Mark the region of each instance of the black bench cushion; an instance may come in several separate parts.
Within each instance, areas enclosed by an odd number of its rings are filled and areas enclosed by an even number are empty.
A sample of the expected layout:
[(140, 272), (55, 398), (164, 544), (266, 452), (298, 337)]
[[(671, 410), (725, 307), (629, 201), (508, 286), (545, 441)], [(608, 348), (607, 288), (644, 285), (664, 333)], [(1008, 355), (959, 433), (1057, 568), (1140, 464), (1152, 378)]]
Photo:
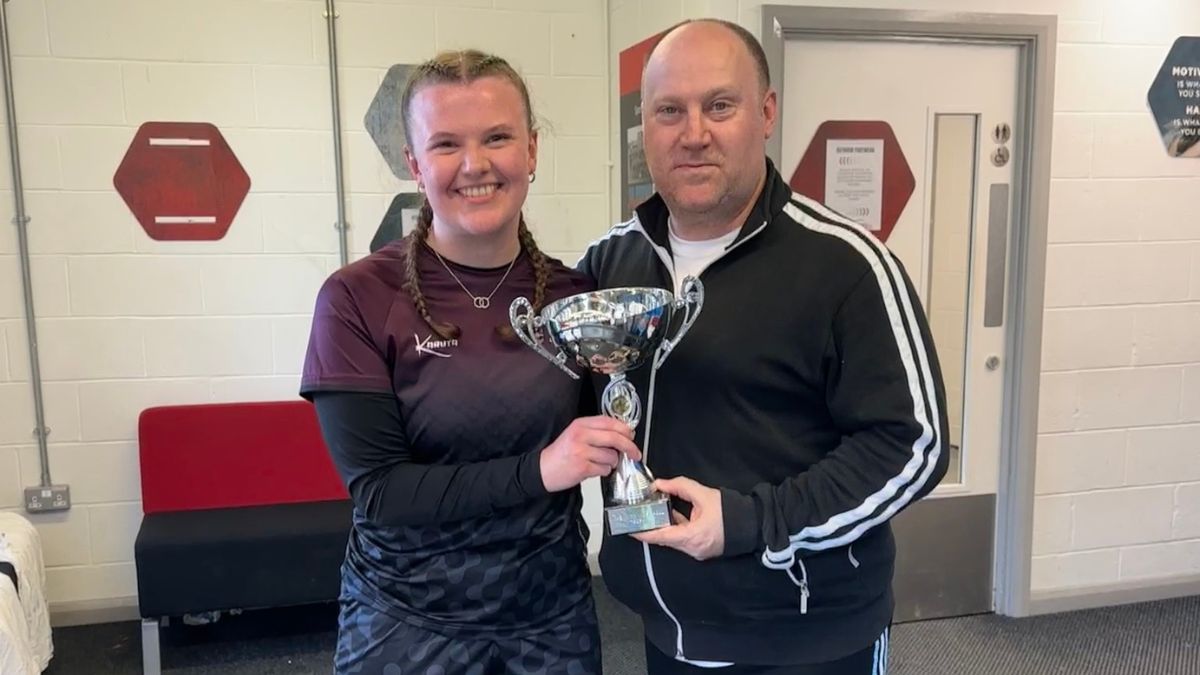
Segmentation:
[(265, 608), (336, 600), (340, 584), (340, 570), (351, 526), (351, 501), (340, 500), (293, 504), (157, 513), (145, 515), (135, 545), (140, 611), (144, 619), (215, 610)]

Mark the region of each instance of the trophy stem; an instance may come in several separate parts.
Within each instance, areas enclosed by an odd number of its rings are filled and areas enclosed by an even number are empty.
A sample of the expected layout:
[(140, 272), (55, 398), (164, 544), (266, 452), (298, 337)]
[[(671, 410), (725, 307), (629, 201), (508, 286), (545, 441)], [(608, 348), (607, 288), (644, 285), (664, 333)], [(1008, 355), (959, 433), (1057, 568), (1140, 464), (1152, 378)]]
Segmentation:
[(602, 409), (605, 415), (621, 420), (635, 430), (641, 418), (641, 409), (640, 398), (632, 384), (626, 380), (623, 373), (615, 373), (610, 375), (610, 380), (603, 391), (601, 399)]
[(655, 492), (651, 483), (652, 479), (647, 468), (642, 464), (623, 455), (617, 467), (613, 473), (612, 502), (616, 504), (628, 505), (642, 503), (652, 497)]
[[(618, 465), (612, 473), (612, 486), (611, 503), (618, 505), (635, 505), (645, 502), (653, 496), (652, 477), (646, 467), (622, 454)], [(635, 430), (641, 418), (641, 409), (640, 398), (632, 384), (626, 379), (623, 373), (613, 373), (602, 394), (601, 401), (603, 411), (606, 415), (622, 421)]]

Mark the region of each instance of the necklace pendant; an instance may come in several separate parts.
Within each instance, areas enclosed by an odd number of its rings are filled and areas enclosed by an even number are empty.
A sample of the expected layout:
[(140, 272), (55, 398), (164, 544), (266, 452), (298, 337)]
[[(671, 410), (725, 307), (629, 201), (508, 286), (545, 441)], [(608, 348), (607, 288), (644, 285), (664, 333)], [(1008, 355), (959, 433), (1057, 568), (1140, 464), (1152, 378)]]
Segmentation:
[(490, 298), (486, 297), (478, 296), (473, 296), (473, 304), (476, 309), (485, 309), (489, 308), (490, 304)]

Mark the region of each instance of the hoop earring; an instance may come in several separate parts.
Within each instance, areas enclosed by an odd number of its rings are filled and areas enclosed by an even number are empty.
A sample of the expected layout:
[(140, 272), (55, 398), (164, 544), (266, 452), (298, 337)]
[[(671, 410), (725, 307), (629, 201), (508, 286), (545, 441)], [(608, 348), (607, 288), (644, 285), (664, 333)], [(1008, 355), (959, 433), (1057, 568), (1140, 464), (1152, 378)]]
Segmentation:
[(535, 182), (536, 178), (536, 172), (531, 172), (529, 175), (529, 183), (531, 184)]
[(422, 193), (421, 194), (425, 193), (425, 187), (422, 183), (418, 183), (416, 188), (418, 193)]

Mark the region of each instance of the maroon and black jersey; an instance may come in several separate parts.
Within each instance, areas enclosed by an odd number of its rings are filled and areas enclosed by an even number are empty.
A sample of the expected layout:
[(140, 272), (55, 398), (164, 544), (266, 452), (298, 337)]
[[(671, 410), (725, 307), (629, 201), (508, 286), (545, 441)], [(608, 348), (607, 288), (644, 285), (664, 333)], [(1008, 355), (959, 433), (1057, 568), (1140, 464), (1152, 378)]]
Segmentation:
[[(582, 386), (515, 338), (503, 338), (495, 329), (508, 323), (508, 307), (517, 296), (533, 299), (535, 269), (523, 253), (502, 283), (507, 267), (480, 269), (446, 262), (472, 294), (484, 296), (500, 283), (487, 309), (479, 309), (428, 248), (420, 247), (418, 266), (422, 291), (432, 317), (462, 329), (457, 339), (440, 339), (419, 315), (404, 285), (405, 242), (398, 241), (332, 274), (318, 295), (300, 393), (316, 402), (330, 450), (354, 501), (354, 525), (343, 570), (345, 594), (388, 615), (435, 630), (501, 636), (543, 630), (582, 608), (591, 611), (589, 570), (579, 488), (550, 495), (542, 484), (538, 456), (579, 413)], [(591, 289), (585, 276), (552, 260), (547, 301)], [(321, 408), (324, 395), (342, 402)]]

